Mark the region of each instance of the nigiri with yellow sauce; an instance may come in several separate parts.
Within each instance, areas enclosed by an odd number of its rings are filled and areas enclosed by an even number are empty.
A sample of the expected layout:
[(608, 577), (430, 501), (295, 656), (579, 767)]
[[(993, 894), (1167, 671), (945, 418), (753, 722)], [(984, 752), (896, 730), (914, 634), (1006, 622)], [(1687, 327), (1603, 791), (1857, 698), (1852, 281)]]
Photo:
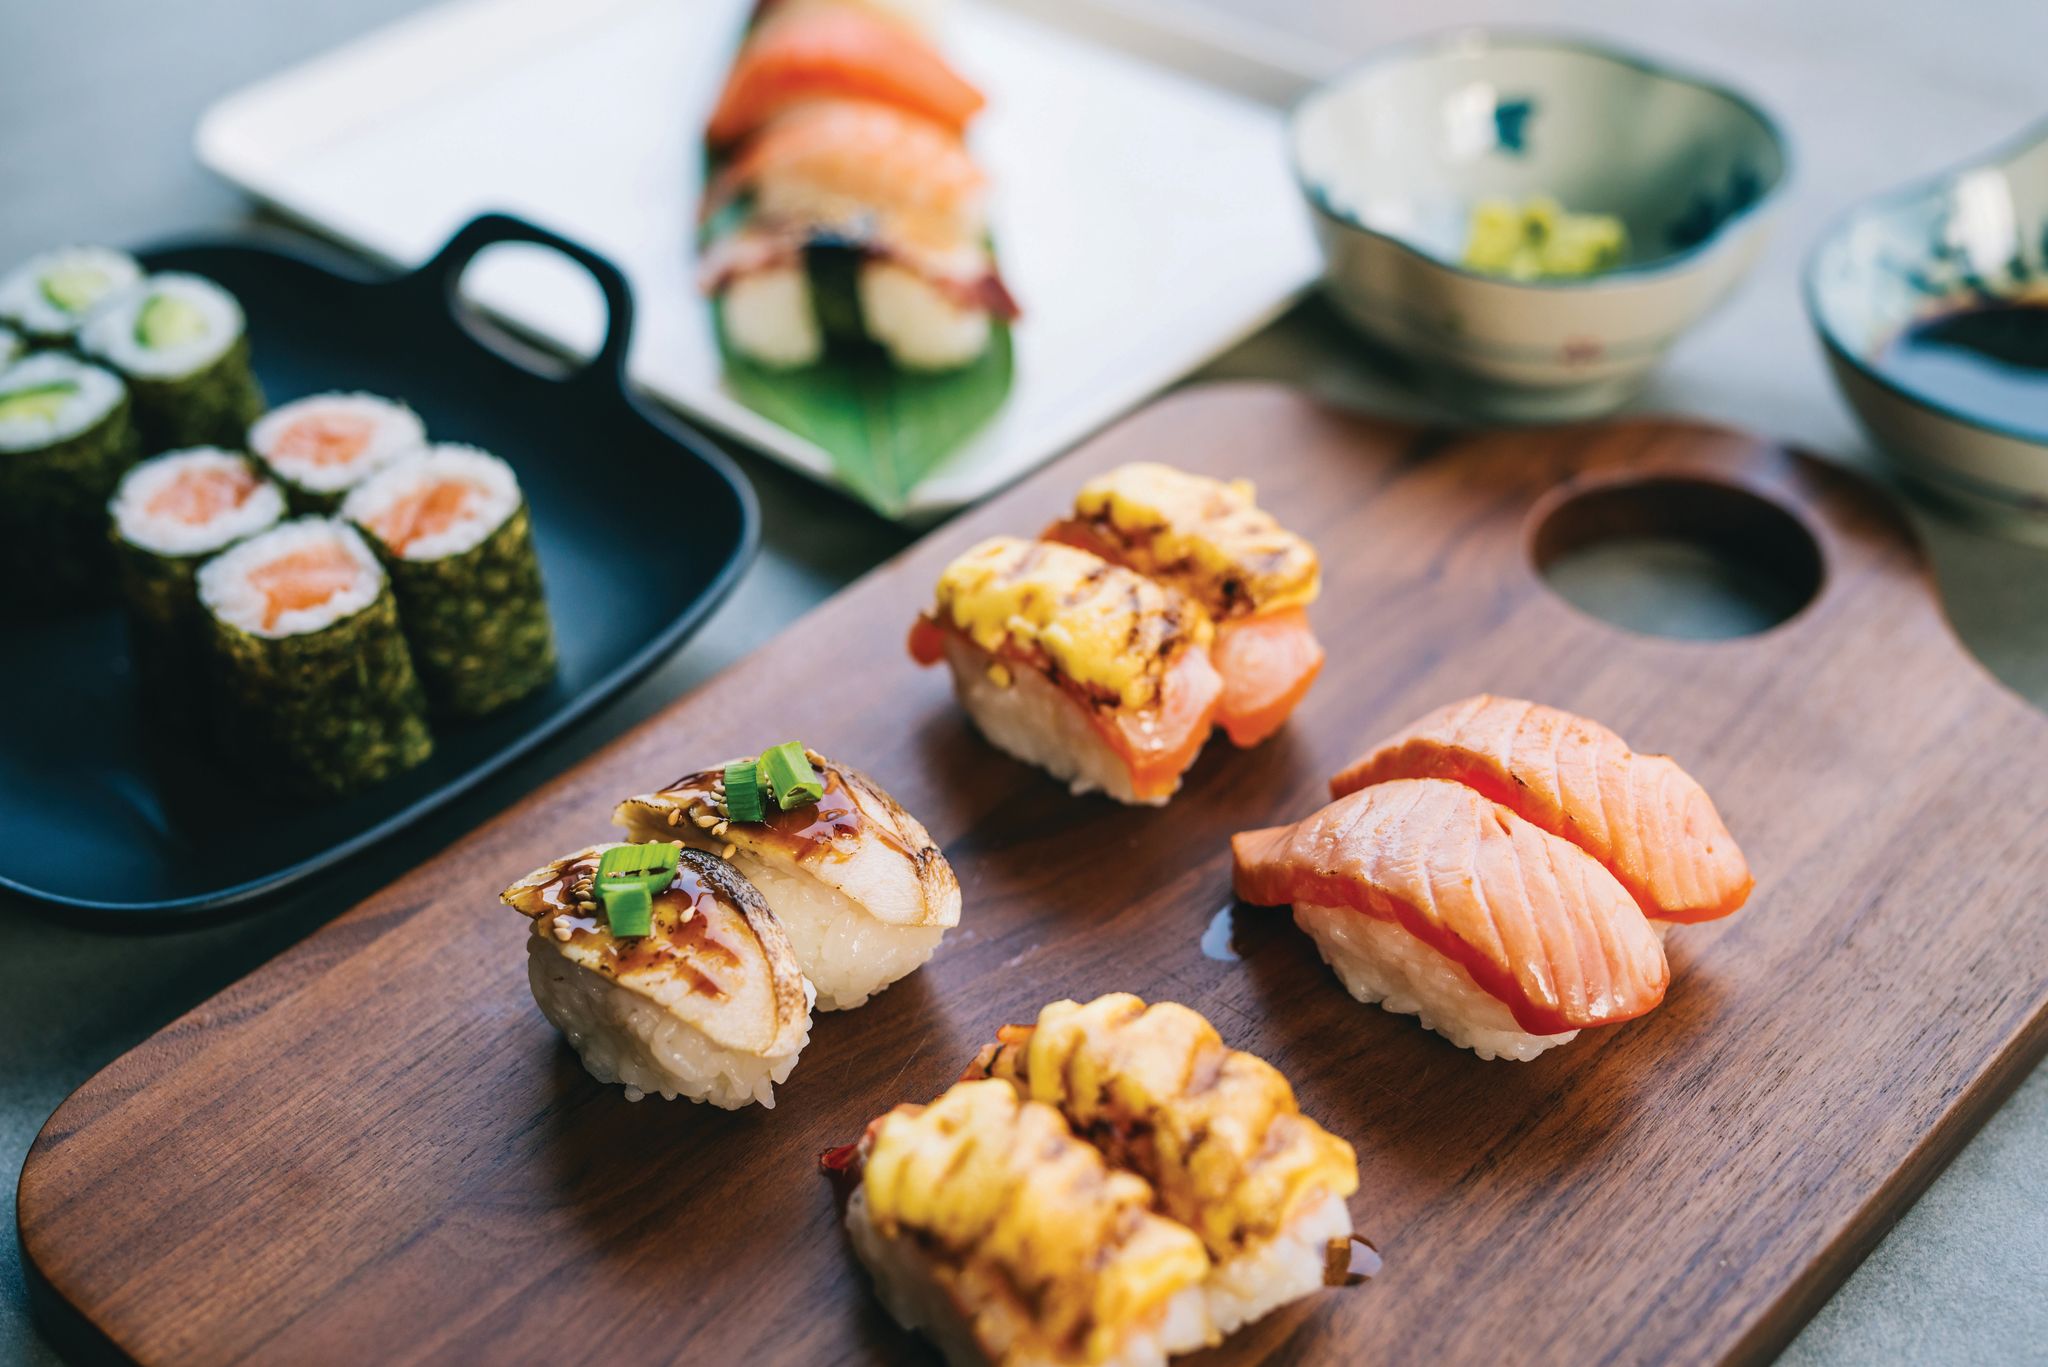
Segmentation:
[(1213, 479), (1152, 461), (1122, 465), (1085, 484), (1071, 514), (1048, 527), (1045, 538), (1073, 545), (1178, 589), (1202, 607), (1216, 624), (1212, 656), (1224, 684), (1215, 717), (1236, 745), (1249, 748), (1272, 735), (1287, 719), (1317, 677), (1325, 656), (1305, 613), (1320, 591), (1320, 561), (1314, 548), (1257, 505), (1250, 481)]
[(1201, 1299), (1210, 1259), (1193, 1231), (1154, 1212), (1155, 1194), (1141, 1177), (1111, 1167), (1094, 1147), (1075, 1136), (1056, 1108), (1022, 1098), (1009, 1081), (961, 1081), (929, 1106), (901, 1105), (874, 1121), (849, 1157), (858, 1181), (846, 1211), (847, 1234), (884, 1304), (899, 1323), (932, 1339), (953, 1367), (1159, 1367), (1171, 1356), (1213, 1342)]
[(1354, 1149), (1300, 1112), (1290, 1084), (1275, 1068), (1249, 1053), (1231, 1049), (1202, 1015), (1175, 1002), (1147, 1004), (1129, 993), (1113, 993), (1085, 1004), (1058, 1001), (1042, 1009), (1035, 1026), (1006, 1026), (967, 1073), (1010, 1081), (1021, 1097), (1053, 1106), (1116, 1167), (1134, 1172), (1154, 1187), (1157, 1210), (1194, 1231), (1203, 1240), (1212, 1264), (1204, 1280), (1205, 1309), (1214, 1332), (1221, 1336), (1328, 1285), (1334, 1244), (1348, 1256), (1352, 1224), (1345, 1200), (1359, 1187)]
[(961, 704), (990, 744), (1019, 759), (1045, 769), (1077, 794), (1098, 790), (1125, 804), (1159, 805), (1171, 798), (1211, 731), (1222, 686), (1207, 649), (1214, 629), (1206, 613), (1181, 591), (1070, 545), (996, 536), (959, 555), (940, 575), (933, 607), (918, 618), (910, 636), (910, 653), (921, 664), (947, 663)]

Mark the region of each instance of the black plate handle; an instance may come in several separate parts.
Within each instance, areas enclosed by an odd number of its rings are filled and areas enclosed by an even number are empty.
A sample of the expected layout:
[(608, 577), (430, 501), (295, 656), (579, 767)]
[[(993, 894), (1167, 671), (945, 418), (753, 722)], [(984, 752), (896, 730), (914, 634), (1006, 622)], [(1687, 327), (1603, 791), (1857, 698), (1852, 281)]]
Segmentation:
[(603, 296), (607, 311), (606, 329), (598, 350), (588, 365), (567, 378), (572, 382), (596, 380), (622, 389), (626, 382), (625, 368), (633, 326), (633, 297), (625, 276), (612, 262), (582, 245), (531, 222), (505, 213), (491, 212), (477, 216), (457, 231), (433, 258), (397, 282), (403, 288), (431, 293), (442, 300), (451, 322), (467, 334), (470, 330), (459, 321), (465, 307), (458, 295), (460, 280), (474, 257), (485, 248), (502, 243), (526, 243), (549, 248), (574, 261), (595, 280)]

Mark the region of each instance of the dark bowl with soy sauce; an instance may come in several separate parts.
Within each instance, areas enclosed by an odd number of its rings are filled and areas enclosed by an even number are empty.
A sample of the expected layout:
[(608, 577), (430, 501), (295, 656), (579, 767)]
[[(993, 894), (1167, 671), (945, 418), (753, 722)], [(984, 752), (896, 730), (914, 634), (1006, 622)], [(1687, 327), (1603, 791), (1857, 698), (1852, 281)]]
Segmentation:
[(1858, 204), (1832, 227), (1813, 252), (1806, 271), (1806, 304), (1840, 389), (1873, 439), (1913, 478), (1949, 505), (2029, 536), (2048, 538), (2048, 120), (1965, 167)]

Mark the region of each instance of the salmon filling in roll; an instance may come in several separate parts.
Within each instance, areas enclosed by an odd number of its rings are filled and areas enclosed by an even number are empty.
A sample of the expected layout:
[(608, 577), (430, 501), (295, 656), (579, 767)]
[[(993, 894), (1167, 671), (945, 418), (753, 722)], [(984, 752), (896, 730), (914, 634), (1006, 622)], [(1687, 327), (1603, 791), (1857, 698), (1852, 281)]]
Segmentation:
[(1253, 746), (1277, 731), (1308, 691), (1325, 658), (1304, 611), (1320, 592), (1320, 564), (1314, 548), (1257, 506), (1250, 482), (1218, 480), (1145, 461), (1119, 467), (1083, 486), (1071, 515), (1047, 528), (1046, 538), (1077, 546), (1179, 589), (1201, 606), (1216, 623), (1214, 661), (1224, 683), (1216, 719), (1237, 746)]
[(1208, 736), (1222, 686), (1207, 652), (1212, 629), (1207, 617), (1176, 591), (1069, 546), (999, 536), (964, 553), (942, 572), (935, 607), (913, 627), (909, 651), (920, 664), (948, 663), (962, 704), (986, 738), (1004, 752), (1046, 769), (1077, 793), (1099, 790), (1124, 803), (1159, 805), (1171, 797)]
[(402, 404), (370, 394), (321, 394), (297, 400), (269, 412), (251, 428), (250, 449), (297, 498), (299, 506), (326, 511), (338, 505), (344, 493), (399, 457), (425, 449), (425, 428), (418, 416)]

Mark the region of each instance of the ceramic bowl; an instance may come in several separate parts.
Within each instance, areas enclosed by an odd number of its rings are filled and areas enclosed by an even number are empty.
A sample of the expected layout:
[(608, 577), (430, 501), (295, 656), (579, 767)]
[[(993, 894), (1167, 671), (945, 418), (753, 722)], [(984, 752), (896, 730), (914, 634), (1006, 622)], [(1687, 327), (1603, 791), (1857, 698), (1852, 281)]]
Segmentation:
[[(1415, 363), (1455, 401), (1492, 417), (1576, 418), (1613, 409), (1638, 388), (1676, 338), (1726, 296), (1759, 255), (1790, 157), (1776, 123), (1751, 101), (1720, 86), (1590, 42), (1492, 31), (1467, 31), (1383, 52), (1305, 98), (1291, 114), (1290, 138), (1295, 174), (1311, 208), (1326, 261), (1326, 287), (1337, 307), (1373, 340)], [(1525, 199), (1549, 195), (1570, 211), (1616, 215), (1628, 228), (1631, 252), (1623, 264), (1592, 277), (1518, 282), (1460, 266), (1470, 213), (1485, 198)]]
[(1930, 392), (1887, 370), (1885, 351), (1910, 323), (1969, 304), (2048, 292), (2048, 122), (2040, 123), (2016, 141), (1971, 164), (1855, 206), (1827, 232), (1809, 259), (1805, 279), (1807, 308), (1840, 389), (1874, 441), (1909, 471), (1978, 513), (2048, 516), (2048, 405), (2037, 425), (2016, 426), (1970, 412), (1956, 394)]

